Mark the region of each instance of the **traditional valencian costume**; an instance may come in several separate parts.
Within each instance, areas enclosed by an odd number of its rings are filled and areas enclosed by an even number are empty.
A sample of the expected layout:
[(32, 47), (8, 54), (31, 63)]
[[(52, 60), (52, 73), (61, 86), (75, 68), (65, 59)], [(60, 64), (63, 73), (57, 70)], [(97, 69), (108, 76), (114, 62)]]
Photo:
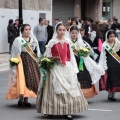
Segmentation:
[[(112, 98), (114, 98), (115, 91), (116, 92), (120, 92), (120, 56), (119, 58), (120, 54), (120, 42), (117, 38), (116, 36), (115, 41), (116, 42), (112, 45), (108, 42), (107, 35), (109, 31), (111, 31), (110, 29), (106, 34), (106, 40), (103, 44), (102, 47), (102, 51), (100, 57), (99, 64), (103, 67), (106, 72), (106, 74), (101, 78), (100, 83), (100, 90), (105, 90), (109, 92), (110, 94), (111, 92), (111, 95), (109, 94), (111, 97)], [(116, 99), (112, 99), (114, 100)]]
[[(29, 41), (27, 42), (23, 39), (22, 35), (16, 38), (13, 44), (11, 54), (11, 58), (17, 58), (19, 59), (19, 63), (18, 66), (11, 66), (10, 69), (10, 74), (8, 90), (6, 96), (7, 99), (15, 99), (19, 98), (20, 95), (23, 95), (24, 99), (26, 97), (37, 97), (36, 94), (37, 94), (38, 86), (40, 79), (39, 67), (38, 66), (36, 60), (37, 62), (37, 57), (41, 56), (40, 55), (40, 52), (38, 44), (38, 42), (32, 33), (31, 33)], [(36, 54), (34, 53), (36, 50)]]
[[(87, 57), (79, 56), (78, 55), (78, 51), (81, 49), (79, 48), (91, 47), (87, 45), (89, 44), (85, 44), (85, 42), (83, 42), (82, 38), (79, 32), (77, 39), (75, 40), (71, 40), (71, 43), (70, 44), (72, 49), (73, 47), (73, 52), (74, 52), (77, 64), (79, 69), (79, 73), (77, 74), (78, 78), (79, 83), (80, 81), (82, 91), (85, 97), (87, 98), (91, 98), (98, 94), (98, 92), (96, 88), (95, 83), (98, 82), (102, 75), (104, 75), (104, 71), (103, 68), (98, 65), (97, 64), (90, 56), (89, 58), (89, 54)], [(69, 31), (69, 38), (71, 39), (70, 30)], [(94, 51), (89, 48), (90, 50), (90, 53), (94, 53), (91, 51)], [(71, 30), (72, 25), (70, 28)], [(93, 54), (91, 55), (94, 56)]]
[[(79, 82), (78, 83), (77, 74), (78, 70), (74, 55), (70, 46), (68, 42), (65, 38), (63, 40), (59, 40), (55, 34), (54, 35), (53, 39), (49, 41), (47, 48), (46, 53), (45, 53), (47, 57), (54, 57), (58, 56), (57, 60), (60, 61), (61, 64), (56, 65), (52, 68), (50, 72), (47, 72), (46, 84), (44, 88), (41, 87), (41, 83), (38, 91), (37, 103), (36, 108), (39, 114), (40, 113), (50, 115), (70, 115), (76, 113), (78, 113), (84, 111), (88, 109), (88, 104), (82, 93)], [(59, 22), (57, 25), (60, 24)]]

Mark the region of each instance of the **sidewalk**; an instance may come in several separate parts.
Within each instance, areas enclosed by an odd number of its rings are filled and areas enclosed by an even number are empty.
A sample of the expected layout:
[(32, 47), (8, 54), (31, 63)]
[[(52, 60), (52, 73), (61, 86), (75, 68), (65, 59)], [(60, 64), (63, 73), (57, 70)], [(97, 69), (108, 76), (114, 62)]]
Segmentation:
[(9, 70), (9, 59), (10, 55), (7, 53), (3, 54), (0, 54), (0, 73), (1, 71), (5, 71)]

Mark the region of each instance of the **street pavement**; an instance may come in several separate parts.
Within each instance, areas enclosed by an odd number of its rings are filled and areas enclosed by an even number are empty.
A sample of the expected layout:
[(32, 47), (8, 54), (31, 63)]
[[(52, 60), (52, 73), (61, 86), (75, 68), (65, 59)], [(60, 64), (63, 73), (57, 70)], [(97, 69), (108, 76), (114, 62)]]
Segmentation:
[(0, 72), (3, 71), (9, 70), (9, 59), (10, 55), (7, 53), (3, 54), (0, 54)]
[[(67, 120), (62, 116), (54, 116), (53, 118), (49, 118), (46, 116), (40, 114), (35, 110), (35, 106), (36, 100), (35, 98), (30, 98), (29, 101), (32, 105), (32, 107), (30, 108), (18, 108), (17, 105), (17, 101), (19, 100), (6, 100), (5, 95), (7, 90), (8, 78), (9, 70), (8, 72), (9, 66), (6, 65), (5, 67), (1, 65), (0, 68), (0, 120), (51, 120)], [(73, 119), (76, 120), (119, 120), (120, 118), (120, 95), (118, 92), (116, 95), (117, 101), (115, 102), (111, 102), (107, 100), (107, 92), (105, 91), (101, 91), (103, 92), (99, 92), (99, 94), (93, 98), (89, 99), (88, 98), (89, 108), (87, 111), (77, 114), (73, 115)], [(3, 60), (3, 63), (1, 64), (8, 64), (9, 56), (8, 54), (2, 56), (5, 58), (2, 58)], [(98, 87), (98, 82), (97, 84), (97, 89)], [(2, 60), (0, 60), (1, 62)], [(1, 57), (0, 58), (1, 59)]]

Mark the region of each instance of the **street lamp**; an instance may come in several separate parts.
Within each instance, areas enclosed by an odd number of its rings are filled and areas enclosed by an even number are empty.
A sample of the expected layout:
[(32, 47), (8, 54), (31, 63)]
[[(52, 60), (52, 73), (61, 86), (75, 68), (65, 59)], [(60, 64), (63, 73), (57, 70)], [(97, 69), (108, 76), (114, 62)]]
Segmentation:
[(20, 0), (18, 1), (19, 9), (19, 29), (23, 23), (23, 22), (22, 9), (22, 0)]

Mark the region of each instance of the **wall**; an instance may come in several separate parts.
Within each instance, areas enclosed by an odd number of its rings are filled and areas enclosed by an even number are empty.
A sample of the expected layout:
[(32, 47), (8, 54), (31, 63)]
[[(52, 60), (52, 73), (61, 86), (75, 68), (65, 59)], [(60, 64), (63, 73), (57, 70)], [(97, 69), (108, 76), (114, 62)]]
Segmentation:
[(53, 5), (52, 3), (53, 7), (53, 11), (52, 9), (53, 13), (53, 21), (54, 23), (54, 19), (58, 18), (58, 20), (59, 18), (61, 22), (62, 20), (64, 24), (66, 24), (66, 20), (67, 21), (69, 17), (73, 17), (74, 15), (74, 0), (53, 0)]
[[(7, 36), (7, 27), (9, 19), (11, 19), (16, 20), (14, 19), (18, 18), (18, 10), (16, 9), (0, 9), (0, 53), (7, 52), (9, 51), (9, 46)], [(30, 24), (32, 28), (32, 31), (34, 27), (37, 23), (38, 25), (39, 13), (46, 13), (46, 19), (49, 19), (51, 22), (52, 24), (52, 11), (39, 11), (27, 10), (23, 10), (23, 19), (24, 21), (22, 22)]]
[[(23, 5), (23, 9), (30, 10), (44, 10), (51, 11), (51, 4), (52, 0), (22, 0)], [(0, 8), (5, 8), (18, 9), (18, 0), (0, 0)]]
[(99, 7), (98, 11), (99, 9), (98, 14), (98, 20), (102, 20), (102, 6), (103, 0), (99, 0)]
[(81, 0), (74, 0), (74, 17), (78, 17), (78, 19), (81, 19)]
[(113, 16), (115, 16), (118, 20), (120, 23), (120, 0), (113, 0)]

